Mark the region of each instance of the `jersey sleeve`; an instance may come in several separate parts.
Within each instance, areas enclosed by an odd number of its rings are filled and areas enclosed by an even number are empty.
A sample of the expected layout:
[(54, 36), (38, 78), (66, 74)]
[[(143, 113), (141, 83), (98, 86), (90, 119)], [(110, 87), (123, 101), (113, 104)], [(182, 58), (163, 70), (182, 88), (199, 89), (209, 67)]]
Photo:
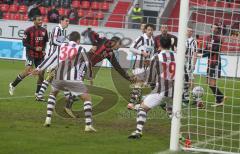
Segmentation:
[(83, 57), (84, 60), (86, 64), (87, 70), (87, 75), (90, 80), (93, 78), (92, 64), (87, 54), (86, 49), (82, 48), (81, 55), (83, 55), (79, 57)]
[(24, 31), (23, 42), (23, 46), (27, 48), (28, 49), (35, 50), (35, 48), (30, 45), (30, 41), (31, 41), (29, 29), (28, 29)]
[(41, 63), (37, 68), (37, 69), (42, 71), (48, 68), (48, 67), (55, 68), (58, 64), (58, 52), (53, 52), (50, 56)]
[(141, 36), (139, 37), (134, 41), (130, 47), (129, 51), (130, 49), (130, 53), (131, 52), (135, 54), (139, 55), (143, 52), (140, 50), (139, 51), (139, 47), (144, 43), (142, 43), (143, 41), (143, 37)]
[(60, 27), (55, 27), (52, 32), (52, 38), (51, 39), (53, 40), (51, 40), (54, 45), (59, 46), (63, 43), (64, 43), (65, 39), (65, 37), (64, 36), (60, 36), (61, 31), (60, 33), (61, 30)]

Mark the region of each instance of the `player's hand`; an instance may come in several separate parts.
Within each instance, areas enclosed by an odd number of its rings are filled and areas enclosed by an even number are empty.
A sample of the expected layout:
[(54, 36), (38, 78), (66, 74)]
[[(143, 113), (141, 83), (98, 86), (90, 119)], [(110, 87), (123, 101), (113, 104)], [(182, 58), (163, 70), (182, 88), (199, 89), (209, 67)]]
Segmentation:
[(92, 46), (91, 50), (93, 51), (91, 52), (95, 52), (97, 50), (97, 46)]
[(150, 64), (150, 60), (144, 60), (144, 65), (148, 67)]
[(35, 50), (38, 51), (42, 51), (42, 47), (35, 47)]
[(149, 57), (150, 55), (150, 54), (144, 51), (142, 51), (143, 58), (144, 57)]

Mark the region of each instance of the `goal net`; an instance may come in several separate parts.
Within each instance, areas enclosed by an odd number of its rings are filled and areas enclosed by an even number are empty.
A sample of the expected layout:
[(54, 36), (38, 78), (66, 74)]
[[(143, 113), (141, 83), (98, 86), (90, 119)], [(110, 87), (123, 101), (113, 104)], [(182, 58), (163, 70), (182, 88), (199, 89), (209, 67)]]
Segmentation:
[[(240, 26), (240, 0), (209, 0), (205, 1), (201, 0), (189, 0), (188, 22), (188, 26), (193, 28), (193, 37), (197, 42), (197, 59), (194, 70), (194, 78), (191, 85), (191, 80), (184, 79), (182, 104), (179, 137), (179, 144), (182, 150), (218, 153), (240, 153)], [(186, 56), (185, 60), (193, 58)], [(185, 62), (184, 68), (189, 67)], [(192, 79), (188, 72), (184, 74), (187, 75)], [(217, 32), (215, 31), (213, 27), (217, 27)], [(218, 52), (220, 53), (218, 58)]]

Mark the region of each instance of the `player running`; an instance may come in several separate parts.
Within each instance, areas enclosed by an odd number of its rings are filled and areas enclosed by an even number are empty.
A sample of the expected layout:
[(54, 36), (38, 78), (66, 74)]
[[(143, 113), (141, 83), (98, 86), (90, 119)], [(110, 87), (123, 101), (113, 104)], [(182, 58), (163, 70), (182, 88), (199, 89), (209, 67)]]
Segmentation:
[(135, 106), (135, 105), (140, 103), (142, 95), (142, 83), (146, 80), (147, 74), (147, 70), (149, 67), (149, 61), (152, 56), (153, 56), (154, 52), (154, 45), (153, 32), (155, 28), (154, 25), (150, 24), (146, 24), (145, 27), (145, 33), (144, 33), (136, 39), (134, 43), (131, 45), (130, 50), (135, 56), (135, 59), (132, 72), (134, 75), (138, 76), (139, 80), (139, 82), (134, 84), (133, 87), (133, 88), (130, 94), (130, 100), (127, 106), (127, 108), (131, 110), (136, 109)]
[(80, 43), (80, 34), (75, 31), (70, 34), (69, 39), (70, 43), (64, 43), (60, 46), (59, 53), (55, 52), (49, 56), (46, 60), (41, 63), (33, 73), (34, 74), (41, 72), (50, 67), (56, 68), (55, 77), (52, 82), (52, 90), (49, 96), (47, 108), (47, 115), (44, 126), (50, 126), (52, 114), (56, 103), (56, 98), (59, 91), (71, 91), (72, 94), (79, 95), (84, 99), (84, 104), (85, 122), (86, 126), (85, 127), (85, 131), (96, 131), (92, 125), (92, 105), (91, 98), (87, 91), (87, 87), (84, 85), (83, 80), (85, 72), (85, 68), (87, 69), (88, 77), (91, 81), (92, 75), (92, 67), (85, 49), (79, 45)]
[[(48, 34), (46, 29), (42, 27), (42, 17), (38, 15), (37, 15), (33, 17), (34, 26), (32, 26), (28, 28), (24, 31), (23, 41), (23, 45), (26, 49), (26, 60), (25, 67), (24, 71), (19, 74), (16, 79), (9, 84), (9, 94), (13, 96), (15, 88), (25, 77), (27, 77), (33, 68), (33, 64), (36, 68), (44, 60), (46, 44), (48, 41)], [(35, 95), (39, 92), (44, 76), (44, 72), (41, 72), (38, 76), (37, 86)]]
[(138, 139), (142, 137), (142, 132), (147, 116), (147, 112), (151, 109), (157, 106), (167, 97), (172, 98), (173, 92), (172, 90), (174, 82), (175, 74), (175, 59), (173, 51), (170, 51), (171, 43), (171, 38), (167, 36), (164, 36), (160, 38), (161, 52), (154, 56), (151, 61), (150, 70), (147, 81), (148, 83), (154, 80), (155, 80), (156, 86), (150, 94), (145, 97), (140, 106), (137, 112), (137, 123), (136, 130), (127, 138), (132, 139)]
[[(66, 38), (64, 34), (64, 30), (68, 27), (69, 23), (69, 18), (66, 16), (61, 16), (59, 25), (53, 28), (50, 39), (50, 44), (49, 42), (50, 48), (48, 54), (49, 57), (53, 52), (58, 52), (59, 48), (64, 41), (66, 41)], [(36, 95), (36, 100), (39, 101), (44, 101), (43, 95), (45, 92), (50, 82), (53, 80), (54, 76), (54, 68), (48, 68), (47, 75), (47, 76), (43, 82), (37, 96)]]

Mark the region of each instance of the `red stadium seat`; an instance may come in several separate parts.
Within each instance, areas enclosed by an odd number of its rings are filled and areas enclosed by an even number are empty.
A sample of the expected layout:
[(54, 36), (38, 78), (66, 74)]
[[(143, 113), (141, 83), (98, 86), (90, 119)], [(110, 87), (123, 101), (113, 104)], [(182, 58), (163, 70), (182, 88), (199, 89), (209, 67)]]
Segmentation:
[(2, 4), (0, 9), (1, 9), (2, 12), (8, 12), (9, 8), (9, 5), (5, 4)]
[(97, 12), (96, 17), (96, 18), (100, 20), (104, 19), (104, 14), (101, 12)]
[(91, 5), (91, 9), (96, 10), (98, 10), (100, 7), (100, 3), (98, 2), (92, 2)]
[(59, 10), (59, 15), (62, 15), (60, 16), (65, 15), (66, 15), (68, 10), (67, 10), (63, 8), (59, 8), (58, 12)]
[(23, 5), (19, 6), (19, 13), (23, 13), (23, 14), (27, 13), (27, 6)]
[(13, 15), (12, 19), (15, 20), (20, 20), (20, 14), (13, 14)]
[(86, 18), (91, 19), (94, 17), (94, 12), (92, 10), (88, 10), (90, 11), (87, 11)]
[(89, 20), (89, 25), (94, 26), (98, 26), (98, 24), (99, 24), (97, 19), (92, 19), (94, 20)]
[(104, 11), (108, 11), (109, 9), (109, 3), (105, 2), (103, 2), (100, 9)]
[(88, 25), (88, 21), (85, 17), (84, 19), (80, 19), (79, 24), (80, 25)]
[(78, 16), (81, 17), (85, 16), (84, 15), (84, 11), (83, 10), (79, 10), (78, 12)]
[(9, 12), (15, 13), (18, 12), (19, 6), (14, 4), (12, 5), (10, 5), (9, 10)]
[(81, 8), (85, 9), (89, 9), (90, 5), (90, 2), (88, 1), (82, 1), (81, 5), (82, 3), (82, 7)]
[(28, 14), (24, 14), (23, 19), (23, 20), (27, 21), (29, 18), (28, 19)]
[(45, 23), (48, 23), (48, 19), (46, 15), (43, 19), (44, 24)]
[(39, 7), (40, 10), (42, 15), (46, 15), (48, 11), (49, 10), (45, 7)]
[(80, 8), (81, 4), (79, 0), (75, 0), (73, 1), (72, 2), (72, 6), (71, 4), (72, 8)]
[(8, 13), (4, 13), (3, 15), (3, 19), (8, 20), (10, 19), (10, 14)]

